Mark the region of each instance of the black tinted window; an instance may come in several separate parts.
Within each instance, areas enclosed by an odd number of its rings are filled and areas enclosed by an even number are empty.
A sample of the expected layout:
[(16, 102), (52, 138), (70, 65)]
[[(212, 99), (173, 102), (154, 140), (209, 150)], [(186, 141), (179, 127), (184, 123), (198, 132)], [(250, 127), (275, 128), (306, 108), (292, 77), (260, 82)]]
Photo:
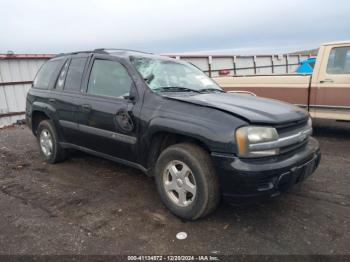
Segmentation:
[(129, 96), (130, 89), (132, 84), (132, 80), (124, 67), (120, 63), (115, 61), (101, 60), (95, 60), (92, 68), (89, 80), (88, 87), (88, 93), (96, 95), (124, 98)]
[(60, 65), (62, 65), (63, 61), (61, 60), (52, 60), (54, 61), (49, 61), (44, 64), (40, 69), (34, 81), (33, 86), (37, 88), (48, 89), (49, 87), (50, 82), (51, 82), (53, 77), (57, 74), (57, 72), (59, 69)]
[(67, 74), (65, 82), (65, 86), (64, 89), (67, 90), (76, 91), (80, 91), (80, 87), (82, 79), (84, 69), (87, 58), (73, 58), (70, 63)]

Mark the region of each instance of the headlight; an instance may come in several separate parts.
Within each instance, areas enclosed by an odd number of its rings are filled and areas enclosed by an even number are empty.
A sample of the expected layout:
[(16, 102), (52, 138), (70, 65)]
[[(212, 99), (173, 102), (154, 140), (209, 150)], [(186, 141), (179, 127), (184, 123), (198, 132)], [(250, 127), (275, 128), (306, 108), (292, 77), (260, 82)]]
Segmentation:
[(245, 126), (237, 129), (236, 134), (236, 140), (238, 151), (239, 156), (246, 157), (259, 157), (275, 155), (279, 154), (279, 149), (257, 150), (252, 150), (248, 147), (253, 144), (258, 144), (266, 142), (277, 141), (279, 137), (276, 129), (271, 127), (253, 126)]

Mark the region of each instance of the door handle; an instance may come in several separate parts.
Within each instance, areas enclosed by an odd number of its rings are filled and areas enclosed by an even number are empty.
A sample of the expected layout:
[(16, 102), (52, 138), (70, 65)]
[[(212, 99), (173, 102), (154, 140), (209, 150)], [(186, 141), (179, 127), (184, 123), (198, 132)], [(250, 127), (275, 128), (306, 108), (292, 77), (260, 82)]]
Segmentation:
[(82, 106), (81, 104), (81, 108), (83, 112), (87, 112), (91, 111), (91, 105), (87, 104), (83, 104)]
[(57, 100), (53, 98), (49, 98), (49, 102), (55, 103), (54, 102)]
[(323, 79), (325, 80), (321, 80), (320, 83), (331, 83), (335, 82), (331, 79)]

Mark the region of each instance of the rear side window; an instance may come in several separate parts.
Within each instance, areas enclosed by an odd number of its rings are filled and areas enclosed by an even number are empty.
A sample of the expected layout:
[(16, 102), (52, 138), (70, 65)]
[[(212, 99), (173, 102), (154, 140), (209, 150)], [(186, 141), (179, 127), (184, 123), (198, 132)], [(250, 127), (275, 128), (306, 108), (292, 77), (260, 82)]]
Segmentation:
[(59, 76), (57, 81), (56, 84), (55, 88), (59, 90), (62, 90), (64, 85), (65, 80), (68, 69), (69, 64), (69, 60), (67, 60), (62, 69)]
[(44, 64), (40, 69), (33, 83), (33, 87), (38, 88), (44, 89), (48, 89), (50, 84), (53, 79), (53, 78), (57, 73), (59, 69), (63, 62), (62, 60), (52, 60), (54, 61), (49, 61)]
[(90, 94), (112, 97), (124, 98), (128, 97), (132, 84), (132, 80), (123, 65), (122, 66), (119, 62), (106, 60), (95, 60), (92, 68), (88, 84), (88, 88), (87, 92)]
[(66, 90), (75, 91), (80, 91), (80, 89), (83, 73), (87, 58), (73, 58), (70, 63), (65, 81), (64, 89)]
[(327, 73), (330, 74), (350, 74), (350, 47), (339, 47), (335, 48), (332, 48), (329, 57), (327, 67)]

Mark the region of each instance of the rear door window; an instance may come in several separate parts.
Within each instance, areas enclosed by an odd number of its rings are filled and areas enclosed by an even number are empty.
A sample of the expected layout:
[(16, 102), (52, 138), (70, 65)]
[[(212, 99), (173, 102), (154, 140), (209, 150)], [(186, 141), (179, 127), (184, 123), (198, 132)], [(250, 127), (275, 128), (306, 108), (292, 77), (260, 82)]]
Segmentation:
[(53, 79), (58, 73), (59, 68), (61, 67), (64, 61), (60, 59), (61, 60), (54, 60), (46, 62), (40, 69), (33, 83), (33, 87), (43, 89), (48, 89), (50, 84), (50, 83), (55, 80)]
[(122, 98), (128, 98), (129, 94), (132, 84), (132, 80), (124, 66), (117, 61), (103, 60), (96, 59), (94, 62), (89, 79), (87, 93), (95, 95), (111, 97)]
[(65, 80), (64, 89), (67, 90), (71, 91), (80, 92), (82, 79), (85, 66), (87, 59), (88, 58), (72, 58), (71, 62), (70, 62), (69, 66)]
[(67, 60), (62, 69), (59, 76), (57, 81), (56, 84), (55, 88), (59, 90), (62, 90), (64, 86), (65, 79), (67, 74), (69, 64), (69, 60)]

